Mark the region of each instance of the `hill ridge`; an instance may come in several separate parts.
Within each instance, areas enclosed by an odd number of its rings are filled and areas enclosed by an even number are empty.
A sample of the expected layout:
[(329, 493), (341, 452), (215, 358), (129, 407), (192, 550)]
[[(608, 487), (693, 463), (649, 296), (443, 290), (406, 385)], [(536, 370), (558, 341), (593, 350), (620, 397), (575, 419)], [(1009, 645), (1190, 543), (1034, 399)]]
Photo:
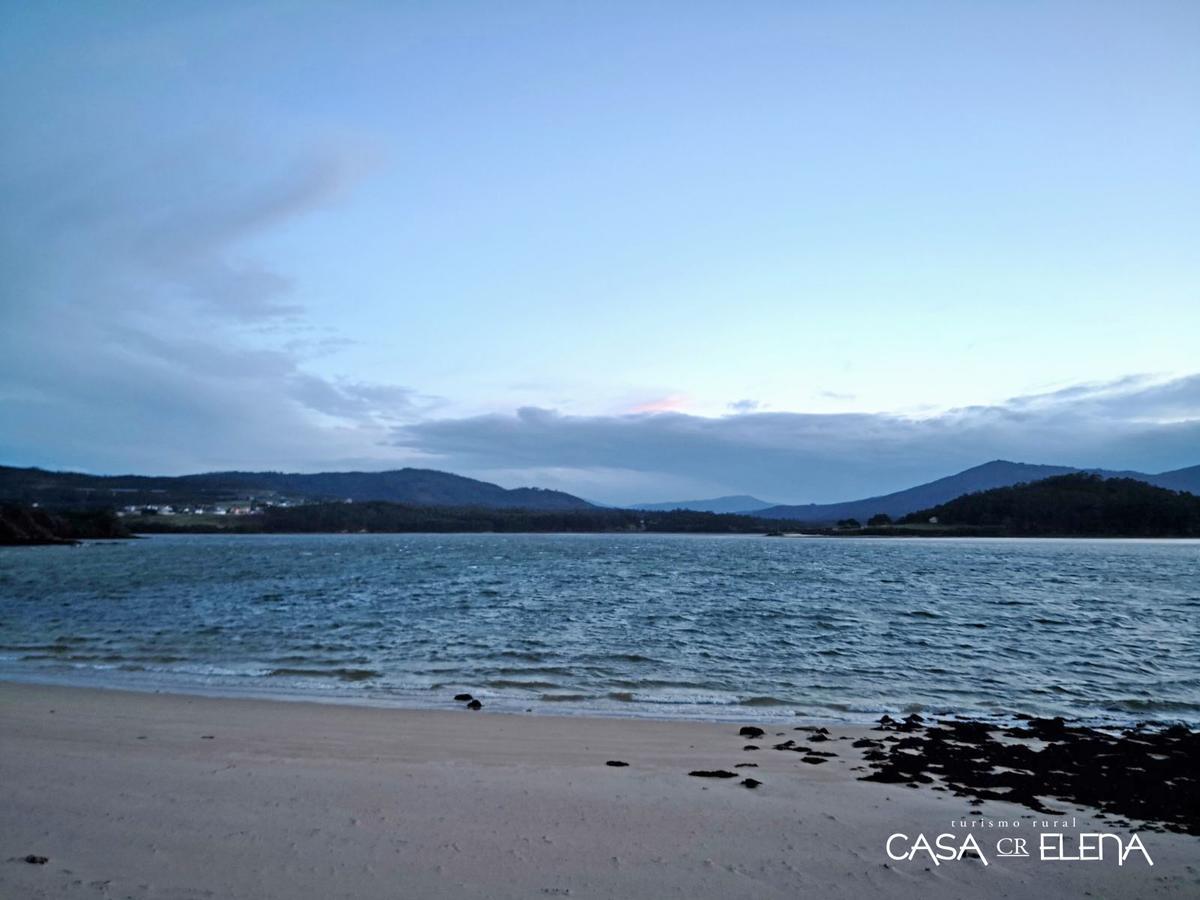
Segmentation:
[(231, 470), (174, 476), (102, 475), (0, 466), (0, 499), (51, 506), (83, 506), (157, 504), (167, 503), (208, 504), (255, 496), (262, 500), (355, 501), (378, 500), (424, 506), (478, 506), (495, 508), (576, 509), (593, 508), (587, 501), (561, 491), (531, 487), (505, 488), (489, 482), (437, 470), (408, 467), (377, 472), (355, 471), (306, 473)]
[(1077, 473), (1095, 474), (1107, 478), (1126, 478), (1169, 489), (1200, 493), (1200, 465), (1154, 474), (1131, 471), (1024, 463), (995, 459), (951, 475), (895, 492), (861, 499), (827, 504), (781, 505), (760, 510), (755, 513), (761, 517), (816, 523), (830, 523), (852, 518), (864, 521), (880, 512), (896, 518), (952, 500), (963, 495)]

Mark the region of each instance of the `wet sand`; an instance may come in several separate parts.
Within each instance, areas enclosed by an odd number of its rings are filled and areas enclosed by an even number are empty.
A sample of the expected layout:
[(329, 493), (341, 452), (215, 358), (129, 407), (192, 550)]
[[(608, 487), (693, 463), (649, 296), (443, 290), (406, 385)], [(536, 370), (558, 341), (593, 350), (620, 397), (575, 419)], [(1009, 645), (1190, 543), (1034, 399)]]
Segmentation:
[[(1140, 832), (1154, 867), (1135, 854), (1126, 860), (1058, 861), (995, 858), (996, 837), (1020, 834), (1037, 847), (1039, 831), (1063, 832), (1069, 847), (1080, 831), (1123, 831), (1085, 808), (1052, 803), (1074, 826), (1039, 825), (1051, 816), (991, 798), (978, 805), (932, 786), (860, 781), (871, 772), (853, 742), (881, 739), (877, 730), (832, 728), (824, 741), (784, 724), (752, 739), (728, 724), (500, 714), (469, 711), (449, 700), (447, 711), (402, 710), (10, 684), (0, 684), (0, 897), (313, 898), (741, 897), (904, 898), (1053, 896), (1200, 897), (1200, 838), (1187, 834)], [(905, 850), (918, 833), (976, 837), (986, 858), (889, 860), (884, 844), (897, 831), (910, 837), (892, 848)], [(732, 772), (729, 778), (691, 776), (692, 771)], [(830, 756), (773, 747), (788, 742)], [(1022, 823), (1006, 833), (993, 826), (1000, 821)]]

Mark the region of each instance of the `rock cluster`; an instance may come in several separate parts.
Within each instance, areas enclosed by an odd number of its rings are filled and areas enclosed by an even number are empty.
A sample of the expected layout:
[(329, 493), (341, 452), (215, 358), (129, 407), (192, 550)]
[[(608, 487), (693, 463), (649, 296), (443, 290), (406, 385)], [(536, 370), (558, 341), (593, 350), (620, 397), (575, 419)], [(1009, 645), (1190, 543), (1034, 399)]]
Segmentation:
[(1116, 733), (1068, 723), (1062, 718), (1021, 717), (1022, 725), (1007, 727), (988, 722), (956, 719), (929, 725), (915, 714), (899, 722), (885, 715), (875, 730), (893, 733), (882, 741), (855, 741), (873, 771), (861, 780), (915, 786), (939, 780), (957, 796), (1017, 803), (1039, 812), (1053, 813), (1047, 802), (1059, 801), (1101, 810), (1101, 817), (1114, 816), (1145, 821), (1147, 830), (1160, 829), (1200, 835), (1200, 734), (1182, 725), (1155, 727), (1145, 723)]

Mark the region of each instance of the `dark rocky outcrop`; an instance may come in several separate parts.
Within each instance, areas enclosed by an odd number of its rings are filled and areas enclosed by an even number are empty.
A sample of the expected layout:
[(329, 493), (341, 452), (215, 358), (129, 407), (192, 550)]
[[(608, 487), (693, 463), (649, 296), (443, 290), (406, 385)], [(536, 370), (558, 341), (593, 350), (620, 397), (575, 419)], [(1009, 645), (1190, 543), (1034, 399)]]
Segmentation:
[(1144, 724), (1117, 732), (1070, 724), (1061, 718), (1024, 717), (1022, 725), (1009, 727), (982, 721), (946, 720), (927, 726), (907, 719), (902, 724), (885, 716), (878, 730), (897, 731), (909, 735), (889, 743), (885, 750), (869, 749), (863, 757), (874, 771), (861, 780), (914, 786), (938, 781), (957, 795), (974, 801), (1001, 800), (1019, 804), (1038, 812), (1052, 814), (1054, 801), (1098, 809), (1102, 814), (1144, 821), (1148, 830), (1166, 830), (1200, 835), (1200, 734), (1181, 724), (1164, 727)]
[(30, 545), (69, 544), (88, 539), (105, 539), (128, 538), (130, 534), (110, 510), (53, 511), (36, 507), (11, 504), (0, 504), (0, 545)]

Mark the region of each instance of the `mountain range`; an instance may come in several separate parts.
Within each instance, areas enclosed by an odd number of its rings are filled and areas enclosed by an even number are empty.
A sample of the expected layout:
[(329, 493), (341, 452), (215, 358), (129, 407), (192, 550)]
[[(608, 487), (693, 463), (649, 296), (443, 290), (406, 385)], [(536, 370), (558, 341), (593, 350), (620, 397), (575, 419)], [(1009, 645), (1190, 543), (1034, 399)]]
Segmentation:
[(1098, 469), (1082, 469), (1065, 466), (1042, 465), (995, 460), (931, 482), (889, 494), (835, 503), (794, 505), (770, 503), (748, 495), (740, 495), (701, 500), (635, 504), (630, 508), (648, 510), (671, 510), (678, 509), (724, 513), (752, 513), (760, 517), (826, 524), (853, 518), (864, 522), (879, 512), (896, 518), (973, 493), (1075, 473), (1096, 474), (1106, 478), (1129, 478), (1167, 489), (1200, 494), (1200, 465), (1156, 474)]
[(1200, 494), (1200, 465), (1156, 474), (1021, 463), (1001, 460), (994, 460), (947, 477), (890, 494), (831, 504), (779, 505), (756, 511), (756, 516), (815, 523), (829, 523), (852, 518), (864, 521), (880, 512), (894, 518), (944, 503), (966, 494), (1038, 481), (1057, 476), (1076, 473), (1096, 474), (1106, 478), (1128, 478), (1168, 489)]
[(209, 505), (253, 498), (270, 501), (384, 501), (430, 507), (481, 507), (504, 509), (567, 510), (593, 508), (593, 503), (563, 492), (530, 487), (506, 489), (494, 484), (436, 470), (408, 468), (381, 472), (329, 472), (312, 474), (232, 471), (179, 476), (94, 475), (0, 466), (0, 500), (52, 507), (166, 505)]
[[(470, 507), (561, 511), (595, 509), (598, 505), (565, 492), (529, 487), (507, 489), (495, 484), (435, 470), (408, 468), (379, 472), (326, 472), (313, 474), (233, 471), (178, 476), (98, 475), (0, 466), (0, 501), (63, 508), (180, 505), (210, 505), (252, 499), (276, 503), (352, 502), (383, 501), (425, 507)], [(1200, 465), (1156, 474), (1021, 463), (995, 460), (934, 481), (889, 494), (837, 503), (794, 505), (772, 504), (747, 494), (701, 500), (638, 504), (629, 508), (652, 512), (676, 510), (752, 514), (758, 517), (826, 525), (851, 518), (863, 521), (881, 513), (897, 518), (973, 493), (1080, 472), (1109, 477), (1129, 478), (1163, 488), (1200, 495)]]

